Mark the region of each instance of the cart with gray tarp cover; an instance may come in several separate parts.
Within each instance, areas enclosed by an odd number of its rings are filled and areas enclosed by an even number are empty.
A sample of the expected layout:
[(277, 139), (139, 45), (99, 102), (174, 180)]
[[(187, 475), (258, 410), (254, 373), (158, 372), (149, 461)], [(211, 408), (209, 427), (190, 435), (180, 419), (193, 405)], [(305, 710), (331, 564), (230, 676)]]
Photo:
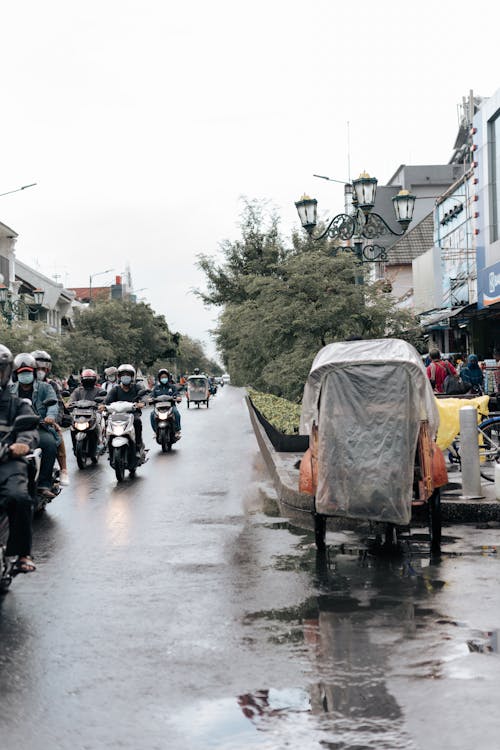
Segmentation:
[[(321, 542), (323, 518), (331, 516), (385, 523), (391, 526), (406, 526), (410, 523), (413, 505), (430, 502), (431, 511), (431, 535), (440, 536), (440, 519), (438, 488), (444, 481), (442, 456), (434, 441), (439, 421), (435, 398), (420, 355), (412, 345), (400, 339), (380, 339), (333, 343), (321, 349), (315, 357), (305, 386), (302, 405), (300, 432), (310, 437), (310, 447), (301, 462), (301, 485), (314, 494), (314, 512), (316, 516), (317, 541)], [(438, 477), (436, 463), (441, 472)]]

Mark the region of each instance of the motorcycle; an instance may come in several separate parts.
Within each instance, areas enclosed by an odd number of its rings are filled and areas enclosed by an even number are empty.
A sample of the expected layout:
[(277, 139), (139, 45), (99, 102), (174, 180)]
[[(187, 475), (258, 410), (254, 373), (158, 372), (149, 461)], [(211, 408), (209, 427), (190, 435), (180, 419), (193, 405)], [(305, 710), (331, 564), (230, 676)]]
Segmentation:
[(105, 392), (102, 396), (98, 396), (95, 401), (85, 400), (76, 401), (68, 407), (71, 413), (72, 420), (71, 425), (71, 435), (73, 446), (73, 451), (79, 468), (84, 469), (89, 459), (93, 464), (97, 464), (99, 458), (105, 450), (105, 444), (103, 440), (102, 422), (101, 415), (98, 409), (100, 403), (105, 397)]
[(163, 452), (171, 451), (172, 445), (177, 442), (175, 424), (175, 420), (173, 408), (178, 398), (166, 395), (162, 395), (150, 400), (154, 407), (154, 418), (156, 427), (155, 432), (156, 441), (161, 447)]
[(115, 471), (117, 482), (123, 481), (127, 469), (132, 478), (135, 474), (137, 468), (147, 460), (145, 446), (141, 445), (138, 452), (135, 438), (134, 415), (142, 408), (131, 402), (125, 401), (117, 401), (106, 406), (107, 421), (106, 434), (109, 463)]
[[(5, 593), (9, 587), (16, 572), (13, 567), (16, 557), (6, 556), (6, 544), (9, 526), (7, 513), (0, 500), (0, 594)], [(19, 415), (14, 421), (11, 430), (2, 434), (0, 442), (0, 463), (10, 460), (9, 439), (13, 433), (36, 428), (39, 423), (39, 417), (34, 415)], [(28, 489), (31, 496), (36, 500), (36, 486), (40, 465), (41, 450), (38, 448), (24, 457), (28, 462)], [(35, 503), (35, 512), (37, 506)]]

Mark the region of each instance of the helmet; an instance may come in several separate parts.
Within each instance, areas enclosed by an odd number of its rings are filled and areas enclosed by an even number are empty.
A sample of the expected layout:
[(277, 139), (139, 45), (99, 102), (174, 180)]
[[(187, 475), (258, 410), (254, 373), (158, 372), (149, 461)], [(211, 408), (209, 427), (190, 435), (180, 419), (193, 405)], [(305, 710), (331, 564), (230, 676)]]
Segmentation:
[(11, 352), (5, 345), (0, 345), (0, 385), (3, 389), (9, 381), (12, 372), (13, 366), (13, 357)]
[(24, 371), (30, 371), (35, 373), (36, 369), (36, 361), (30, 353), (25, 352), (19, 354), (14, 358), (12, 368), (12, 377), (14, 381), (17, 381), (17, 373)]
[(160, 379), (162, 374), (166, 375), (170, 380), (170, 373), (166, 368), (162, 368), (158, 370), (157, 377), (159, 381)]
[(97, 381), (97, 375), (95, 371), (89, 368), (87, 368), (82, 370), (81, 375), (81, 384), (85, 389), (89, 389), (95, 386)]
[(50, 354), (44, 350), (37, 350), (32, 352), (31, 351), (31, 356), (35, 359), (37, 368), (43, 368), (49, 371), (52, 369), (52, 360)]
[(197, 366), (196, 368), (194, 368), (193, 372), (195, 375), (199, 375), (200, 374), (200, 370)]
[(116, 376), (118, 372), (118, 368), (114, 367), (115, 366), (112, 366), (105, 368), (104, 373), (107, 379), (110, 375), (114, 375)]
[(132, 376), (132, 380), (135, 380), (136, 373), (135, 369), (132, 365), (128, 364), (121, 364), (117, 369), (118, 376), (120, 379), (122, 375), (128, 374)]

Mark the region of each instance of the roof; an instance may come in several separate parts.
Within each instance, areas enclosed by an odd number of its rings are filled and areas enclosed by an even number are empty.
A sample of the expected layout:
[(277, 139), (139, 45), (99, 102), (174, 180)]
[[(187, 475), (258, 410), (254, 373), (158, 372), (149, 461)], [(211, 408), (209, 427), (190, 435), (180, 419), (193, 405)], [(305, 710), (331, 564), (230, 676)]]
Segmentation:
[[(93, 300), (97, 300), (106, 301), (110, 299), (111, 293), (111, 286), (95, 287), (93, 286), (91, 290)], [(84, 287), (74, 288), (68, 288), (75, 293), (75, 299), (79, 301), (88, 301), (90, 297), (90, 287)]]
[(411, 264), (412, 260), (421, 255), (434, 246), (434, 227), (433, 214), (432, 211), (402, 237), (389, 247), (387, 251), (387, 265)]

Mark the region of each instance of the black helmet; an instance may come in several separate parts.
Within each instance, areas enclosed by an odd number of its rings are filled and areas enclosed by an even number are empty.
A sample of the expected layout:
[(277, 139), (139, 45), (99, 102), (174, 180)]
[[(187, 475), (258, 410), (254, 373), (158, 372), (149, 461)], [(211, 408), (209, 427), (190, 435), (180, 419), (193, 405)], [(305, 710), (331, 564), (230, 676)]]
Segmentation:
[(0, 345), (0, 385), (3, 389), (7, 385), (11, 376), (12, 371), (13, 367), (13, 357), (11, 352), (5, 345)]
[(24, 371), (32, 371), (34, 374), (37, 368), (35, 359), (30, 353), (24, 352), (17, 355), (16, 356), (13, 361), (12, 374), (12, 379), (16, 382), (18, 373)]
[(200, 374), (200, 370), (197, 366), (196, 368), (194, 368), (193, 372), (195, 375), (199, 375)]
[(158, 382), (160, 379), (162, 374), (165, 374), (170, 380), (170, 372), (165, 368), (160, 368), (157, 374)]

